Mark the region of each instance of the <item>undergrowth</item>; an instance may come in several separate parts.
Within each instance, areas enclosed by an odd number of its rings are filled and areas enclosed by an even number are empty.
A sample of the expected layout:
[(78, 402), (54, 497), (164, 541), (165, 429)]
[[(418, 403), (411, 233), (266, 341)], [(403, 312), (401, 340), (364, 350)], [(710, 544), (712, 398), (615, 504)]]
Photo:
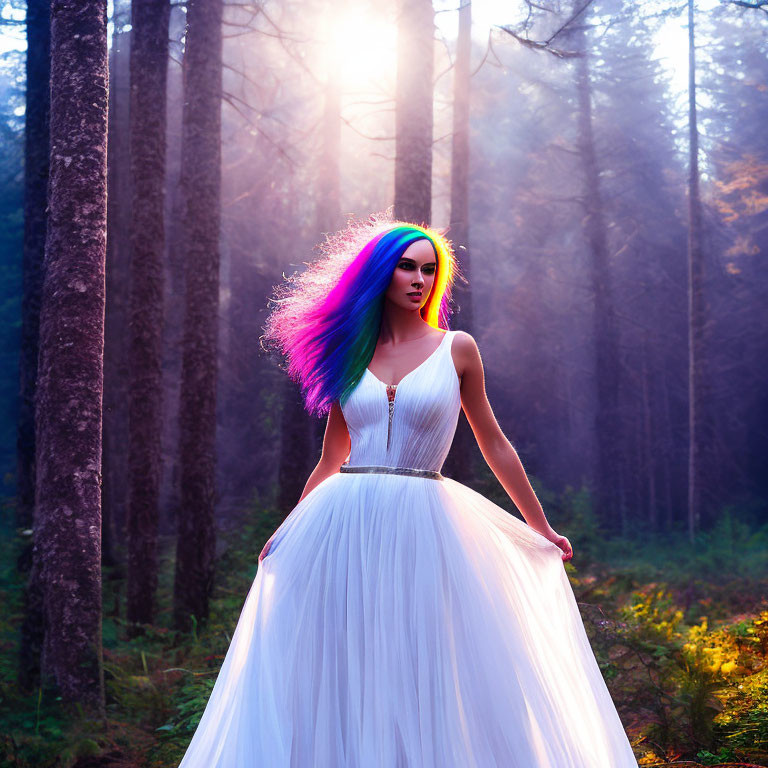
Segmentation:
[[(596, 522), (588, 492), (569, 489), (558, 497), (536, 488), (554, 527), (569, 537), (577, 556), (565, 565), (599, 665), (642, 766), (662, 766), (684, 759), (703, 766), (740, 762), (768, 764), (768, 561), (765, 556), (768, 528), (746, 524), (733, 509), (725, 509), (718, 523), (689, 546), (683, 534), (608, 538)], [(0, 600), (5, 608), (0, 617), (0, 765), (16, 768), (177, 767), (203, 712), (256, 572), (258, 551), (280, 521), (274, 512), (254, 506), (236, 531), (223, 536), (208, 622), (188, 633), (177, 633), (170, 625), (173, 569), (173, 541), (162, 541), (158, 620), (140, 636), (128, 640), (124, 615), (125, 581), (120, 573), (105, 569), (103, 635), (107, 722), (90, 721), (81, 711), (64, 707), (53, 691), (39, 689), (24, 694), (16, 684), (19, 631), (22, 615), (22, 588), (15, 563), (25, 542), (7, 532), (0, 537)], [(499, 504), (490, 489), (479, 489)]]

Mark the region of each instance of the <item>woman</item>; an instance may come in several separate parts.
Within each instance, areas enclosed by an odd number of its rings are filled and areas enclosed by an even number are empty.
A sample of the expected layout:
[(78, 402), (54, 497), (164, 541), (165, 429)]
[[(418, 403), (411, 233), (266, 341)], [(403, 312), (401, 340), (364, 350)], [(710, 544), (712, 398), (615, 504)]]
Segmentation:
[[(279, 290), (264, 335), (288, 357), (288, 373), (302, 385), (307, 411), (328, 414), (322, 454), (299, 501), (262, 550), (257, 571), (210, 699), (180, 768), (502, 768), (636, 768), (637, 763), (590, 647), (563, 564), (573, 553), (569, 541), (550, 527), (517, 455), (496, 422), (485, 393), (482, 360), (472, 335), (446, 329), (456, 265), (449, 241), (432, 229), (374, 218), (327, 240), (327, 255)], [(462, 406), (487, 462), (525, 518), (527, 525), (473, 490), (439, 473), (452, 441)]]

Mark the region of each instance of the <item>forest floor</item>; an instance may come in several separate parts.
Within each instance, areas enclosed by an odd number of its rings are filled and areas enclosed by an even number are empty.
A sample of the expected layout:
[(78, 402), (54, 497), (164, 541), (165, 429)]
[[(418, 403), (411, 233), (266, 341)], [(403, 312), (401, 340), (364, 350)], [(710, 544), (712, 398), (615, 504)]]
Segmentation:
[[(758, 515), (726, 508), (710, 531), (701, 533), (692, 547), (683, 532), (655, 536), (639, 531), (611, 537), (602, 532), (591, 513), (588, 493), (570, 490), (556, 496), (536, 490), (554, 527), (570, 538), (576, 556), (566, 566), (592, 646), (641, 766), (768, 765), (768, 527), (747, 523)], [(258, 552), (281, 519), (267, 509), (249, 509), (237, 531), (223, 535), (208, 623), (186, 635), (170, 628), (174, 541), (163, 541), (158, 620), (139, 637), (128, 640), (124, 615), (125, 578), (118, 568), (104, 570), (103, 635), (107, 722), (90, 720), (67, 707), (50, 691), (20, 692), (16, 683), (22, 610), (22, 583), (15, 564), (25, 545), (6, 523), (0, 535), (0, 766), (19, 768), (177, 768), (212, 689), (246, 595), (256, 573)], [(480, 490), (509, 510), (510, 502), (492, 482)]]

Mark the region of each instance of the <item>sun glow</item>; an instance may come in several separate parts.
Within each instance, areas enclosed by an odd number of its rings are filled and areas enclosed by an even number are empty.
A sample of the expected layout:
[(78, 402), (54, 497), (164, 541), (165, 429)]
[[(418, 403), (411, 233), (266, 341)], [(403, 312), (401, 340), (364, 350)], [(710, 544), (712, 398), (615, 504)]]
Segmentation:
[(345, 90), (375, 90), (376, 86), (391, 79), (396, 68), (396, 57), (397, 35), (393, 19), (376, 10), (349, 8), (343, 13), (334, 16), (329, 32), (329, 66), (337, 69)]

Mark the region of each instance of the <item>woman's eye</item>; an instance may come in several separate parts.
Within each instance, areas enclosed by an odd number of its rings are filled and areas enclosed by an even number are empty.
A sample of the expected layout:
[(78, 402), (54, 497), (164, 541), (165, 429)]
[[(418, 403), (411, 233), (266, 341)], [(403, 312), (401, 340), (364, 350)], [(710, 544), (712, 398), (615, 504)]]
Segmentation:
[[(399, 263), (399, 267), (403, 269), (410, 270), (414, 269), (414, 265), (410, 263), (406, 262)], [(422, 270), (424, 274), (429, 275), (433, 275), (435, 272), (435, 267), (427, 267)]]

